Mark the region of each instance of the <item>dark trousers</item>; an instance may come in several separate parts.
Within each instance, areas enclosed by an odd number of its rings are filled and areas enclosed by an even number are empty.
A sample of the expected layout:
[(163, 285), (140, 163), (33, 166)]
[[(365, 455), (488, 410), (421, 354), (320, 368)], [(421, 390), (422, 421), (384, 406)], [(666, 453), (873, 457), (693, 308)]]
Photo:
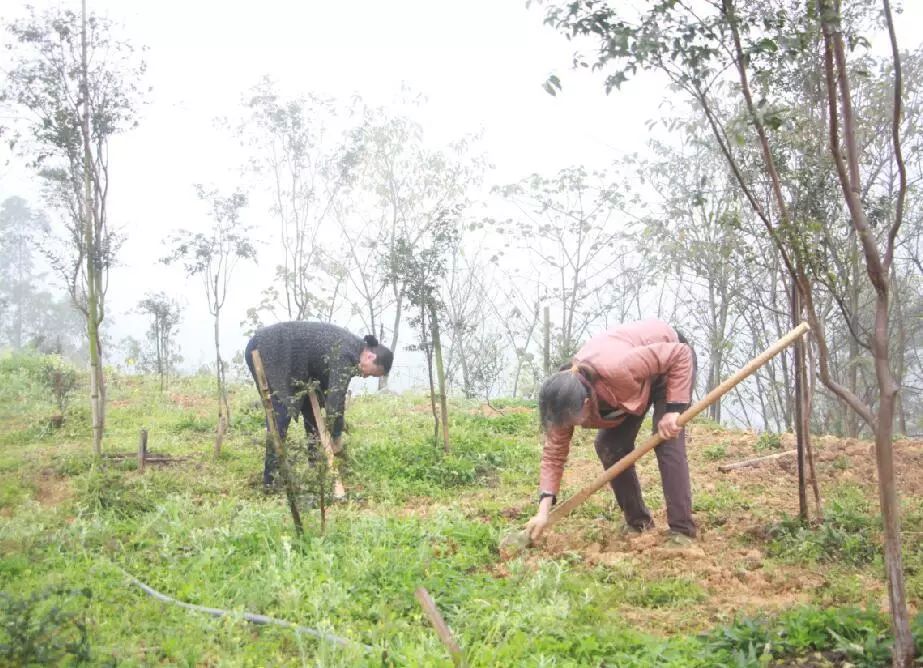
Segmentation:
[[(310, 462), (314, 463), (318, 453), (316, 444), (319, 439), (319, 433), (310, 400), (305, 395), (301, 401), (301, 411), (308, 440), (308, 457)], [(278, 463), (267, 421), (266, 453), (265, 451), (263, 481), (264, 485), (269, 486), (273, 484)], [(273, 394), (271, 398), (281, 439), (285, 440), (291, 420), (291, 407), (279, 399)], [(319, 397), (319, 401), (323, 401), (323, 397)]]
[[(696, 527), (692, 515), (691, 487), (685, 440), (685, 428), (677, 436), (662, 443), (655, 448), (666, 505), (668, 525), (672, 530), (692, 537), (696, 537)], [(628, 525), (639, 530), (649, 529), (655, 524), (643, 500), (640, 483), (634, 465), (609, 482)], [(599, 430), (595, 442), (596, 451), (604, 468), (608, 468), (632, 451), (644, 417), (629, 415), (621, 424), (613, 428)], [(652, 390), (651, 403), (654, 407), (653, 418), (653, 433), (656, 433), (659, 422), (665, 411), (665, 380), (660, 378)]]

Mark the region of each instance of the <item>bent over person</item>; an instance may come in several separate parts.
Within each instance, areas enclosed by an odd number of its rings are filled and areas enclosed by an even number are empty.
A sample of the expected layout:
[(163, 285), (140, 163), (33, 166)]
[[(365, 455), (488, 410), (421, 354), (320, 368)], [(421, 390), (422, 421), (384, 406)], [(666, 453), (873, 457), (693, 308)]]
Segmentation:
[[(309, 439), (318, 438), (317, 421), (321, 416), (315, 416), (307, 392), (313, 387), (318, 394), (318, 404), (325, 408), (335, 452), (341, 449), (340, 440), (343, 430), (346, 391), (351, 378), (357, 375), (379, 377), (389, 373), (394, 355), (371, 334), (360, 339), (343, 328), (327, 323), (294, 321), (274, 324), (257, 330), (246, 346), (245, 359), (252, 375), (256, 379), (252, 358), (254, 348), (260, 352), (281, 437), (285, 437), (291, 418), (300, 412), (303, 416), (305, 429)], [(263, 479), (264, 485), (272, 485), (277, 465), (275, 451), (267, 438)]]
[[(685, 544), (697, 535), (692, 515), (691, 486), (685, 447), (685, 430), (677, 425), (678, 416), (690, 405), (696, 370), (696, 355), (684, 337), (666, 323), (658, 320), (645, 320), (616, 326), (588, 341), (576, 354), (571, 363), (545, 381), (539, 394), (539, 410), (545, 438), (540, 475), (539, 510), (527, 525), (533, 540), (539, 537), (547, 524), (550, 508), (555, 503), (575, 426), (598, 429), (594, 447), (603, 466), (608, 468), (632, 451), (645, 414), (653, 406), (653, 429), (665, 439), (655, 450), (661, 476), (672, 543)], [(633, 465), (611, 481), (610, 485), (625, 519), (625, 531), (638, 533), (653, 528), (653, 519), (643, 500), (637, 473)]]

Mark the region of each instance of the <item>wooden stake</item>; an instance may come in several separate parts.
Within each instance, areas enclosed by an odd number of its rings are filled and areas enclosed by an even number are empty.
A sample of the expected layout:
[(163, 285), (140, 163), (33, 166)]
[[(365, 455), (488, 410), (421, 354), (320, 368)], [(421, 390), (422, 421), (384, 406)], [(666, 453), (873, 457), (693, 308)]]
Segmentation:
[(798, 449), (795, 449), (740, 461), (728, 464), (719, 465), (718, 469), (722, 472), (726, 472), (732, 470), (756, 465), (768, 461), (779, 459), (783, 457), (800, 454)]
[(293, 481), (288, 465), (284, 444), (279, 431), (274, 409), (272, 403), (270, 390), (259, 351), (255, 349), (251, 354), (260, 395), (268, 421), (270, 436), (279, 464), (278, 469), (282, 477), (291, 514), (295, 527), (296, 532), (299, 538), (303, 537), (304, 532), (301, 518), (297, 505)]
[(415, 596), (421, 605), (424, 612), (434, 627), (440, 639), (449, 651), (454, 664), (458, 667), (467, 665), (461, 649), (455, 640), (454, 637), (431, 596), (425, 588), (421, 586), (416, 589)]
[(139, 439), (138, 458), (138, 470), (143, 473), (145, 469), (145, 462), (147, 458), (147, 451), (148, 431), (143, 428), (140, 431)]
[(345, 489), (341, 481), (339, 476), (331, 439), (326, 427), (325, 415), (321, 411), (315, 392), (313, 388), (309, 388), (307, 392), (312, 408), (322, 444), (328, 464), (328, 469), (334, 477), (334, 498), (338, 500), (344, 499), (346, 495)]

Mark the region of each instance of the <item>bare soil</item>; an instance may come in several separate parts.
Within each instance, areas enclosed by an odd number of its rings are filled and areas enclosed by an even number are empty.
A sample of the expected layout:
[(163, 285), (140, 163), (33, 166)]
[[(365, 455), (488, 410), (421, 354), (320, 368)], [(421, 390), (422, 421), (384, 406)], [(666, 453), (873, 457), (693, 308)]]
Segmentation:
[[(676, 607), (650, 608), (625, 606), (618, 612), (634, 625), (655, 633), (696, 632), (740, 615), (758, 615), (816, 601), (834, 579), (845, 575), (824, 565), (813, 566), (784, 564), (766, 558), (767, 527), (785, 517), (798, 514), (797, 474), (795, 457), (787, 457), (723, 473), (718, 471), (718, 465), (772, 453), (756, 451), (758, 435), (692, 425), (687, 443), (695, 499), (732, 494), (731, 503), (715, 511), (695, 513), (700, 535), (691, 546), (673, 549), (665, 544), (667, 527), (655, 458), (652, 454), (637, 463), (647, 502), (655, 518), (656, 529), (640, 535), (620, 535), (621, 515), (609, 490), (601, 490), (574, 514), (551, 529), (523, 559), (535, 569), (544, 561), (565, 559), (574, 566), (611, 568), (650, 580), (692, 580), (708, 593), (702, 601)], [(846, 484), (861, 488), (873, 508), (877, 508), (877, 481), (873, 442), (820, 436), (814, 440), (816, 470), (822, 492)], [(900, 440), (894, 444), (900, 494), (905, 501), (923, 497), (923, 476), (918, 475), (923, 461), (923, 440)], [(586, 434), (574, 445), (561, 488), (571, 494), (592, 479), (601, 471), (590, 441), (591, 434)], [(886, 592), (883, 577), (856, 570), (862, 592), (886, 611)], [(500, 513), (520, 528), (535, 506), (530, 502), (511, 506)], [(706, 448), (721, 444), (726, 452), (717, 462), (707, 459)], [(780, 451), (795, 447), (793, 435), (783, 435)], [(905, 536), (905, 550), (913, 547), (910, 542), (919, 542), (919, 536)], [(494, 572), (502, 578), (506, 569), (499, 563)], [(809, 490), (809, 507), (814, 515), (813, 496)], [(910, 600), (913, 614), (919, 602)]]
[(35, 487), (34, 497), (42, 506), (50, 508), (58, 505), (70, 499), (74, 494), (71, 482), (68, 478), (58, 475), (54, 471), (47, 469), (43, 469), (35, 480), (36, 489)]

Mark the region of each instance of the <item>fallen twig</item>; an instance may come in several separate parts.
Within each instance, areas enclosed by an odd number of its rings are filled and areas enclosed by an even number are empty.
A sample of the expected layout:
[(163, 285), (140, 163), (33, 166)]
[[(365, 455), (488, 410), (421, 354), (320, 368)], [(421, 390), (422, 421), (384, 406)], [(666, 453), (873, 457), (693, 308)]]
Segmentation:
[[(188, 461), (190, 457), (182, 456), (158, 455), (153, 455), (147, 454), (144, 459), (145, 463), (149, 463), (153, 462), (158, 463), (179, 462)], [(138, 459), (138, 453), (103, 453), (101, 458), (118, 460), (127, 459)]]
[(416, 588), (415, 595), (422, 607), (424, 612), (434, 627), (440, 639), (448, 650), (455, 666), (467, 666), (461, 649), (443, 618), (431, 596), (423, 586)]
[(759, 464), (763, 462), (778, 459), (787, 456), (797, 454), (797, 449), (791, 450), (764, 456), (753, 458), (732, 463), (729, 464), (719, 465), (718, 469), (722, 472), (726, 472), (735, 469), (747, 467)]

